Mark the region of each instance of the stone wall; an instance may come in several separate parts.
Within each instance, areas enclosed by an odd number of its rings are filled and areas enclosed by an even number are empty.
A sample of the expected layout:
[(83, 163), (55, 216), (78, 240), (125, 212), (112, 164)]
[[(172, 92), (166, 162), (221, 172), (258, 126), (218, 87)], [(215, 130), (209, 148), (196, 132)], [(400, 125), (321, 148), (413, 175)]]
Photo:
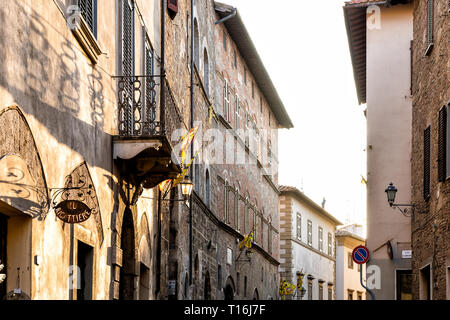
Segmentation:
[[(413, 203), (417, 205), (415, 216), (412, 220), (413, 272), (413, 299), (420, 299), (420, 269), (429, 264), (431, 265), (431, 295), (433, 299), (447, 299), (447, 269), (450, 265), (449, 251), (450, 247), (450, 214), (450, 181), (438, 182), (437, 158), (438, 132), (438, 111), (449, 102), (450, 96), (449, 64), (449, 30), (448, 25), (449, 5), (447, 0), (435, 0), (434, 5), (434, 26), (433, 31), (434, 45), (429, 55), (424, 55), (427, 48), (426, 37), (426, 24), (427, 18), (426, 1), (414, 1), (413, 80), (412, 86), (413, 92), (412, 171), (412, 191)], [(424, 199), (423, 192), (423, 177), (424, 173), (423, 152), (424, 130), (431, 124), (431, 172), (430, 195), (429, 199)]]

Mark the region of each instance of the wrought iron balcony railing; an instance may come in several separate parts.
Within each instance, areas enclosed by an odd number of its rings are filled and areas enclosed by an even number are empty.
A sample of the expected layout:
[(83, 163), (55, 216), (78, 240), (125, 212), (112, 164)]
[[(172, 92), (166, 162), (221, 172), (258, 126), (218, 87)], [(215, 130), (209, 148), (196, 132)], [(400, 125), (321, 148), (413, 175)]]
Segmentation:
[[(171, 89), (166, 78), (159, 76), (118, 76), (118, 95), (118, 109), (119, 137), (124, 138), (135, 138), (158, 137), (166, 136), (170, 143), (170, 135), (177, 129), (187, 129), (182, 116), (176, 105)], [(164, 85), (164, 102), (161, 106), (159, 90), (161, 83)]]
[(135, 137), (156, 136), (165, 134), (164, 121), (164, 117), (161, 118), (161, 111), (157, 102), (156, 87), (161, 85), (155, 81), (162, 78), (159, 76), (118, 76), (118, 86), (119, 136), (124, 137)]

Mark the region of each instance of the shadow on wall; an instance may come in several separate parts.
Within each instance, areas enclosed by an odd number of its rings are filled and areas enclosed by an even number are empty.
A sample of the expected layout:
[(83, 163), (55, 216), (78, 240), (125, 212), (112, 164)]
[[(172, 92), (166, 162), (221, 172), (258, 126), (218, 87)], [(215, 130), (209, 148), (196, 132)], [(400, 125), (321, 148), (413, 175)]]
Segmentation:
[[(69, 34), (68, 38), (32, 8), (21, 2), (15, 1), (10, 1), (7, 6), (0, 7), (0, 24), (9, 27), (4, 29), (0, 38), (0, 61), (5, 62), (0, 64), (0, 87), (10, 94), (15, 102), (24, 110), (25, 114), (32, 114), (58, 142), (67, 146), (77, 153), (81, 154), (90, 165), (99, 167), (111, 171), (111, 135), (104, 132), (105, 101), (104, 92), (104, 80), (102, 74), (96, 69), (91, 67), (87, 58), (77, 52), (77, 47), (73, 42), (77, 40)], [(90, 112), (91, 125), (81, 120), (81, 111), (85, 112), (87, 107)], [(93, 71), (84, 78), (79, 68), (84, 65)], [(48, 10), (57, 12), (56, 5), (54, 11), (50, 6)], [(48, 39), (55, 39), (51, 44)], [(0, 104), (0, 108), (7, 107)]]

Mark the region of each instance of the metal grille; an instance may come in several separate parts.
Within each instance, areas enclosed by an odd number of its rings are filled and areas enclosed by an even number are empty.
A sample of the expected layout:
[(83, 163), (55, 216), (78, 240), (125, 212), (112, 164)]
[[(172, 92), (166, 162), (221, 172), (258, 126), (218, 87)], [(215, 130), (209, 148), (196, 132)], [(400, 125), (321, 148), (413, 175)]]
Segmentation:
[(447, 133), (447, 107), (445, 106), (439, 111), (438, 128), (438, 179), (440, 183), (446, 180), (446, 165), (447, 159), (446, 161), (447, 153), (446, 155)]
[(429, 126), (425, 129), (424, 134), (424, 165), (423, 186), (423, 195), (426, 200), (430, 195), (430, 171), (431, 149), (431, 140), (430, 142), (431, 134), (431, 127)]
[(80, 9), (81, 13), (82, 16), (88, 25), (90, 30), (94, 33), (94, 26), (95, 16), (94, 18), (95, 7), (94, 0), (78, 0), (78, 5)]
[[(133, 106), (137, 107), (135, 103), (134, 90), (135, 86), (133, 77), (133, 53), (134, 49), (133, 36), (133, 11), (129, 0), (123, 0), (122, 32), (122, 70), (124, 78), (121, 79), (119, 83), (119, 100), (121, 101), (119, 117), (120, 124), (119, 131), (120, 135), (132, 135), (137, 128), (139, 132), (140, 127), (136, 128), (133, 124), (133, 114), (135, 110)], [(140, 97), (138, 94), (138, 100), (140, 103)], [(140, 115), (137, 120), (140, 121)]]

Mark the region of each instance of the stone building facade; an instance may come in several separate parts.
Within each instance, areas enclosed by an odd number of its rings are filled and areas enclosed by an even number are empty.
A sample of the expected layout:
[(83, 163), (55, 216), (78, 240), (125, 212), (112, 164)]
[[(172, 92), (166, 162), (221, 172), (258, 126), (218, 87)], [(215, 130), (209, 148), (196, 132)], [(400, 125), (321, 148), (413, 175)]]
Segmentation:
[[(288, 186), (280, 186), (279, 208), (280, 216), (280, 275), (281, 279), (297, 286), (296, 291), (284, 298), (299, 300), (336, 300), (336, 273), (336, 244), (335, 237), (336, 227), (342, 223), (296, 188)], [(298, 283), (299, 275), (303, 280), (304, 295), (302, 296)]]
[(450, 90), (449, 65), (449, 20), (450, 4), (444, 0), (433, 1), (414, 1), (414, 30), (412, 83), (413, 103), (412, 134), (412, 203), (416, 205), (415, 214), (412, 218), (412, 243), (413, 295), (414, 299), (450, 299), (450, 184), (449, 113)]
[[(211, 1), (195, 1), (193, 12), (190, 1), (162, 1), (122, 0), (116, 1), (56, 0), (52, 1), (15, 1), (0, 10), (0, 22), (6, 27), (1, 38), (0, 115), (0, 264), (4, 264), (7, 278), (0, 286), (0, 295), (43, 299), (276, 299), (278, 292), (278, 274), (277, 151), (277, 128), (293, 126), (259, 58), (238, 13), (223, 23), (214, 23), (233, 13), (234, 8)], [(189, 174), (196, 187), (190, 202), (183, 201), (180, 187), (173, 188), (165, 197), (158, 187), (160, 182), (177, 177), (182, 169), (179, 160), (179, 138), (192, 127), (191, 120), (200, 128), (192, 144), (200, 151)], [(241, 128), (248, 128), (240, 133), (224, 110), (224, 78), (241, 102)], [(256, 236), (251, 253), (239, 249), (239, 243), (255, 224)], [(231, 144), (238, 146), (246, 161), (239, 165), (229, 162)], [(70, 208), (82, 209), (87, 221), (67, 221)], [(259, 129), (258, 148), (244, 137), (252, 129)], [(195, 47), (194, 68), (189, 65), (192, 39)], [(192, 86), (194, 113), (190, 111), (190, 90)], [(271, 127), (269, 139), (261, 133)], [(224, 34), (230, 50), (225, 50), (223, 44)], [(13, 293), (18, 285), (24, 296)], [(195, 25), (193, 36), (190, 30), (192, 18)], [(189, 82), (193, 69), (194, 86)], [(225, 145), (219, 137), (227, 137)]]
[[(278, 244), (279, 238), (277, 204), (278, 193), (277, 186), (277, 129), (293, 126), (260, 60), (254, 58), (257, 54), (237, 10), (229, 6), (211, 1), (195, 1), (191, 12), (191, 1), (178, 1), (178, 10), (175, 16), (167, 21), (167, 77), (173, 89), (175, 100), (180, 103), (180, 109), (188, 124), (190, 117), (190, 93), (191, 47), (194, 61), (193, 123), (199, 129), (193, 143), (197, 155), (189, 175), (194, 183), (192, 207), (192, 254), (189, 247), (189, 216), (178, 217), (175, 247), (177, 253), (173, 260), (177, 266), (170, 278), (177, 286), (171, 297), (176, 299), (278, 299)], [(249, 254), (246, 249), (239, 250), (239, 244), (255, 225), (255, 241)], [(256, 128), (260, 134), (251, 142), (244, 137)], [(268, 165), (268, 154), (271, 159), (271, 166)], [(223, 22), (215, 23), (227, 17)]]
[[(0, 202), (2, 238), (1, 260), (5, 267), (7, 278), (0, 286), (2, 299), (6, 294), (10, 298), (55, 299), (146, 299), (154, 297), (155, 244), (157, 207), (155, 202), (132, 196), (141, 188), (132, 181), (115, 156), (114, 140), (122, 135), (119, 120), (118, 76), (122, 73), (123, 50), (120, 33), (125, 34), (120, 16), (136, 23), (136, 44), (143, 49), (147, 43), (147, 54), (152, 51), (156, 56), (160, 56), (160, 38), (155, 26), (159, 21), (159, 7), (145, 1), (127, 2), (58, 0), (54, 1), (11, 1), (0, 10), (0, 21), (5, 26), (2, 30), (0, 93)], [(86, 221), (75, 224), (60, 218), (83, 205), (87, 205), (90, 216)], [(131, 60), (130, 68), (144, 69), (142, 51)], [(150, 189), (143, 194), (153, 198), (156, 194)], [(14, 289), (21, 289), (22, 295), (14, 295)], [(128, 38), (133, 38), (133, 33), (127, 32)], [(153, 96), (159, 103), (159, 93)], [(152, 63), (153, 55), (146, 60)]]

